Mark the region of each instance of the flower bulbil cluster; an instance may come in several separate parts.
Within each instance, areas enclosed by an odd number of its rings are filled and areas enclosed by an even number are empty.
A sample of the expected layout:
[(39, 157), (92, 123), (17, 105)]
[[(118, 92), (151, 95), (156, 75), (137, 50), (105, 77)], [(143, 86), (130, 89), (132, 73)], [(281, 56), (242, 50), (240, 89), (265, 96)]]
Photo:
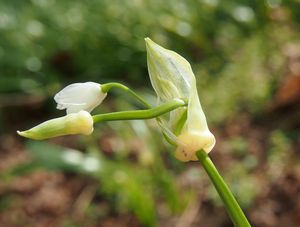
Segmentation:
[[(164, 134), (171, 143), (176, 145), (175, 157), (182, 161), (197, 160), (196, 151), (203, 150), (210, 153), (215, 144), (215, 138), (208, 128), (205, 116), (200, 103), (197, 91), (196, 80), (190, 65), (188, 61), (178, 54), (162, 47), (155, 43), (151, 39), (146, 38), (147, 59), (148, 67), (151, 83), (157, 95), (159, 104), (167, 103), (175, 99), (182, 99), (187, 101), (188, 105), (185, 107), (181, 107), (169, 112), (169, 121), (164, 121), (159, 118), (158, 122)], [(78, 134), (89, 135), (93, 132), (93, 128), (94, 120), (90, 113), (95, 108), (104, 100), (107, 95), (102, 89), (100, 84), (92, 82), (76, 83), (67, 86), (55, 95), (54, 99), (57, 103), (57, 109), (63, 110), (66, 109), (66, 116), (47, 121), (27, 131), (18, 132), (19, 135), (29, 138), (40, 140), (58, 136)]]

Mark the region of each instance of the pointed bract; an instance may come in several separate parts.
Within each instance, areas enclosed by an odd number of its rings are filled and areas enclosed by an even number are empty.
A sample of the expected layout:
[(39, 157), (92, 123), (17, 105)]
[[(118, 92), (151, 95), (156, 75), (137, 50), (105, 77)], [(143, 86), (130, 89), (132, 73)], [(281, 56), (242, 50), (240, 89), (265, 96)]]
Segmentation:
[(160, 46), (147, 37), (146, 39), (147, 57), (148, 69), (152, 85), (157, 94), (158, 98), (160, 102), (166, 102), (176, 98), (188, 99), (187, 113), (185, 123), (180, 125), (179, 132), (176, 126), (182, 121), (182, 117), (184, 117), (184, 108), (177, 109), (171, 112), (170, 115), (169, 122), (165, 123), (159, 122), (165, 134), (170, 134), (169, 138), (176, 138), (177, 147), (175, 157), (182, 161), (196, 160), (195, 152), (202, 149), (209, 153), (215, 144), (215, 138), (208, 128), (205, 115), (201, 106), (197, 91), (196, 80), (190, 65), (188, 61), (178, 54), (172, 51), (166, 49)]

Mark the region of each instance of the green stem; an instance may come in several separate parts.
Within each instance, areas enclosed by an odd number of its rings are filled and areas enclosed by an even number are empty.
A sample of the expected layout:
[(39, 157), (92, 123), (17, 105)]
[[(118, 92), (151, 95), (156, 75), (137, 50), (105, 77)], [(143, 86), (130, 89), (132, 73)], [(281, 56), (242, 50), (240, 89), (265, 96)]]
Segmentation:
[(144, 107), (148, 108), (152, 108), (151, 105), (140, 96), (133, 91), (131, 89), (124, 85), (119, 83), (113, 82), (109, 83), (103, 84), (101, 86), (101, 89), (103, 93), (107, 93), (111, 88), (117, 88), (123, 90), (127, 92), (132, 96), (138, 100)]
[[(101, 87), (102, 92), (107, 93), (112, 88), (117, 88), (123, 90), (127, 92), (133, 97), (137, 99), (145, 108), (150, 109), (152, 108), (152, 106), (140, 96), (133, 91), (131, 89), (124, 85), (119, 83), (113, 82), (110, 83), (102, 84)], [(169, 138), (165, 133), (164, 135), (165, 137), (169, 143), (174, 144), (174, 143), (171, 138)], [(157, 118), (156, 118), (159, 123), (161, 123), (161, 119), (157, 116)], [(107, 117), (111, 117), (113, 116), (109, 116)], [(117, 120), (121, 120), (123, 119), (119, 119)], [(187, 102), (187, 100), (184, 101)], [(124, 114), (124, 112), (121, 113)], [(104, 117), (103, 115), (102, 117)], [(115, 114), (114, 115), (115, 117)]]
[(251, 226), (246, 217), (235, 198), (234, 197), (229, 188), (216, 168), (206, 152), (202, 150), (201, 150), (196, 153), (196, 154), (199, 160), (210, 178), (216, 189), (223, 202), (228, 213), (231, 219), (236, 227), (249, 227)]
[(94, 115), (93, 117), (94, 123), (105, 121), (129, 120), (143, 119), (147, 119), (154, 118), (180, 107), (186, 106), (188, 104), (183, 100), (179, 99), (175, 99), (167, 103), (165, 103), (157, 107), (151, 109), (143, 110), (139, 110), (125, 111), (117, 112), (102, 114)]

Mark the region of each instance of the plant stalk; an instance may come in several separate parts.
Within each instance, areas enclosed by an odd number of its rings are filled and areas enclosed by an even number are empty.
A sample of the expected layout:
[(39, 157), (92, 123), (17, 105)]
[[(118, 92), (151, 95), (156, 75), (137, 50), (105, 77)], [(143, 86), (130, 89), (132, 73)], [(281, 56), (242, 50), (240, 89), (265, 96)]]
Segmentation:
[(197, 151), (196, 155), (207, 173), (223, 202), (228, 213), (235, 227), (251, 227), (251, 226), (246, 217), (232, 193), (213, 163), (206, 152), (202, 150), (198, 151)]
[(169, 112), (177, 108), (182, 107), (187, 105), (187, 104), (184, 100), (180, 99), (175, 99), (171, 101), (151, 109), (141, 110), (137, 110), (125, 111), (115, 112), (103, 114), (94, 115), (93, 117), (94, 123), (106, 121), (128, 120), (132, 120), (145, 119), (155, 118), (161, 115)]
[(144, 107), (148, 108), (152, 108), (151, 105), (140, 96), (132, 90), (126, 86), (120, 83), (112, 82), (110, 83), (102, 84), (101, 87), (101, 89), (103, 93), (107, 93), (111, 88), (117, 88), (125, 91), (138, 100)]

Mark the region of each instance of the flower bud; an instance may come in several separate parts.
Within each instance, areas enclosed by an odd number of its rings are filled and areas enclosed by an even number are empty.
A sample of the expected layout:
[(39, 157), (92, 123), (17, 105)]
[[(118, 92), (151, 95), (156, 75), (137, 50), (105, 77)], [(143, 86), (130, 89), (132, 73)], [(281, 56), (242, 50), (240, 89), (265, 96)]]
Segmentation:
[(86, 82), (84, 83), (75, 83), (68, 86), (63, 89), (55, 95), (54, 99), (57, 103), (57, 109), (66, 109), (67, 114), (74, 113), (84, 110), (90, 112), (96, 107), (103, 101), (107, 94), (102, 92), (100, 84), (92, 82)]
[(26, 137), (32, 139), (39, 140), (46, 139), (59, 136), (68, 135), (78, 134), (89, 135), (93, 132), (93, 119), (91, 115), (86, 111), (79, 111), (81, 112), (69, 114), (63, 117), (52, 119), (42, 123), (28, 130), (24, 131), (16, 131), (21, 136)]
[[(215, 138), (208, 128), (205, 115), (201, 106), (197, 91), (196, 80), (190, 65), (188, 61), (178, 54), (172, 51), (166, 49), (153, 42), (150, 38), (146, 38), (147, 58), (148, 68), (152, 85), (157, 94), (158, 98), (160, 102), (166, 102), (175, 98), (188, 99), (187, 111), (185, 108), (179, 108), (171, 112), (167, 123), (161, 121), (159, 125), (162, 129), (164, 133), (170, 139), (178, 145), (175, 153), (176, 158), (182, 161), (197, 160), (195, 153), (202, 149), (209, 153), (215, 144)], [(182, 118), (186, 121), (182, 125)], [(188, 113), (185, 115), (185, 110)]]

